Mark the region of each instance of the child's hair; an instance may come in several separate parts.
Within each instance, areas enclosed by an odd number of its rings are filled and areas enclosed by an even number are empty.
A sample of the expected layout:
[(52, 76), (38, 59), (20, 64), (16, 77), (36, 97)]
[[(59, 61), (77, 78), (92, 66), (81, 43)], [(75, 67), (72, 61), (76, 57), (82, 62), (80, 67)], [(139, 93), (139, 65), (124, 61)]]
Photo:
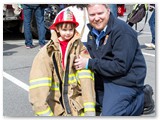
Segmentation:
[(66, 22), (62, 23), (56, 25), (57, 29), (62, 28), (66, 28), (70, 27), (72, 29), (76, 28), (76, 25), (73, 23), (64, 23)]
[[(76, 27), (77, 26), (73, 23), (69, 23), (65, 22), (67, 23), (64, 22), (63, 23), (57, 24), (56, 27), (59, 31), (60, 27), (62, 29), (70, 27), (71, 29), (75, 29)], [(60, 33), (56, 31), (57, 32), (57, 36), (60, 37)], [(75, 30), (74, 31), (75, 33)]]

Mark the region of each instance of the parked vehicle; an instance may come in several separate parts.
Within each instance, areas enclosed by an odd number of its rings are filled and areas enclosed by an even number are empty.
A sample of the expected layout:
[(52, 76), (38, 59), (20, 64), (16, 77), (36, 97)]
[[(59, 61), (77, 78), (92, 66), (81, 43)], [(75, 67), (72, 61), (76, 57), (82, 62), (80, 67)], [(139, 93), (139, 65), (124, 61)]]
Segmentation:
[(23, 33), (24, 29), (23, 31), (23, 13), (22, 11), (24, 10), (20, 9), (21, 8), (17, 5), (19, 4), (4, 4), (3, 7), (3, 29), (4, 33), (6, 31), (11, 31), (16, 28), (19, 28), (15, 30), (17, 30)]
[[(4, 4), (3, 7), (3, 31), (6, 32), (4, 31), (9, 31), (11, 32), (17, 30), (17, 32), (20, 31), (18, 32), (24, 33), (23, 21), (24, 17), (23, 14), (23, 10), (19, 4)], [(49, 30), (49, 26), (53, 23), (54, 19), (57, 14), (61, 9), (60, 4), (41, 4), (44, 8), (45, 6), (44, 16), (45, 26), (47, 30), (47, 32), (46, 36), (49, 37), (50, 32)], [(38, 34), (36, 22), (34, 14), (32, 16), (31, 26), (31, 30), (34, 37), (38, 37)]]

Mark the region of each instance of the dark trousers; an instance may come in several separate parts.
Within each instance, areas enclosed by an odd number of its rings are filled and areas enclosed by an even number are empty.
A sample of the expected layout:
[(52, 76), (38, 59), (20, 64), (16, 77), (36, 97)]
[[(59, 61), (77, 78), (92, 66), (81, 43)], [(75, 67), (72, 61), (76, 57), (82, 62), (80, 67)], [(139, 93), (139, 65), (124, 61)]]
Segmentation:
[(98, 90), (95, 92), (99, 93), (97, 95), (97, 100), (102, 100), (102, 101), (98, 103), (102, 103), (102, 116), (137, 116), (142, 114), (144, 105), (144, 94), (142, 90), (140, 90), (138, 91), (133, 88), (126, 87), (117, 85), (113, 83), (105, 82), (104, 83), (104, 94), (102, 90)]

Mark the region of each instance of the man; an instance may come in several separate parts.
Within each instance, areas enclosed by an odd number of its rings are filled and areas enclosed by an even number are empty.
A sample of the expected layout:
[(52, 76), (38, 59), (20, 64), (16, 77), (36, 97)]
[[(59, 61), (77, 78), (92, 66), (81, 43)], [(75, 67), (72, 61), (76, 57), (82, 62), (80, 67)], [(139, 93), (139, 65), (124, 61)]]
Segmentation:
[(117, 4), (109, 4), (109, 7), (113, 15), (116, 17), (118, 16), (117, 11)]
[(92, 58), (93, 59), (84, 58), (80, 56), (75, 61), (74, 65), (77, 70), (84, 68), (93, 70), (95, 74), (95, 83), (96, 99), (98, 104), (102, 105), (102, 116), (110, 116), (114, 115), (121, 116), (134, 116), (141, 115), (144, 111), (151, 112), (154, 107), (154, 103), (152, 97), (153, 92), (151, 86), (148, 85), (144, 86), (144, 80), (146, 76), (146, 64), (139, 45), (137, 38), (137, 33), (123, 21), (120, 20), (114, 17), (110, 11), (108, 5), (102, 4), (88, 4), (87, 7), (88, 15), (90, 24), (88, 26), (90, 31), (88, 35), (87, 48)]

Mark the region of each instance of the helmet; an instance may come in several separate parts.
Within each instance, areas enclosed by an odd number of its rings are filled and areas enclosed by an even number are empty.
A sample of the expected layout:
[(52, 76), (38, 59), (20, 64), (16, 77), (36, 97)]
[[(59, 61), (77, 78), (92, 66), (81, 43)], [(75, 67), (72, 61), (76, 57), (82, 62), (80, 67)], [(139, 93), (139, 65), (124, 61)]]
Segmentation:
[(73, 12), (70, 11), (70, 9), (66, 9), (68, 10), (63, 10), (59, 13), (58, 14), (55, 19), (54, 22), (50, 27), (51, 30), (55, 30), (57, 24), (67, 22), (68, 23), (72, 23), (76, 25), (76, 28), (79, 24), (76, 20), (75, 16), (74, 16)]

